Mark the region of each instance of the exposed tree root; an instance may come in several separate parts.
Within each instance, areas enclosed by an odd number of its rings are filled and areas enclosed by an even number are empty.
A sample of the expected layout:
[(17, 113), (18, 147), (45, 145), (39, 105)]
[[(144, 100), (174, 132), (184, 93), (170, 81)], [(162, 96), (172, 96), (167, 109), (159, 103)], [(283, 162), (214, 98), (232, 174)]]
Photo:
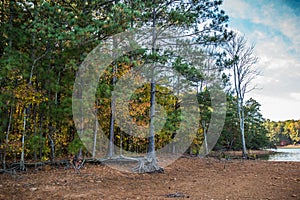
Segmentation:
[[(84, 163), (99, 164), (103, 164), (111, 162), (116, 162), (125, 163), (134, 162), (139, 164), (131, 170), (134, 172), (141, 173), (163, 173), (164, 171), (163, 167), (158, 166), (155, 156), (148, 155), (145, 157), (127, 157), (122, 155), (120, 156), (111, 158), (91, 159), (92, 158), (83, 159), (81, 163), (75, 164), (71, 161), (73, 160), (62, 160), (51, 162), (50, 161), (31, 163), (24, 163), (25, 171), (29, 168), (33, 168), (37, 170), (39, 170), (43, 169), (46, 165), (50, 166), (59, 167), (64, 167), (64, 169), (68, 169), (73, 168), (77, 174), (78, 172), (79, 174), (79, 170), (83, 167)], [(8, 169), (4, 170), (5, 169), (0, 169), (0, 173), (5, 173), (14, 174), (18, 171), (24, 171), (20, 169), (20, 164), (19, 162), (15, 162), (10, 164)]]
[(133, 167), (133, 172), (142, 173), (163, 173), (164, 171), (164, 169), (163, 168), (158, 166), (156, 158), (150, 155), (146, 156), (148, 157), (140, 158), (138, 160), (138, 166), (134, 168)]
[(158, 166), (155, 156), (149, 154), (145, 157), (137, 157), (139, 158), (133, 157), (127, 157), (122, 155), (117, 157), (100, 159), (87, 160), (88, 162), (95, 163), (99, 163), (118, 162), (136, 162), (139, 164), (131, 170), (134, 172), (139, 173), (163, 173), (164, 171), (164, 169), (163, 168)]

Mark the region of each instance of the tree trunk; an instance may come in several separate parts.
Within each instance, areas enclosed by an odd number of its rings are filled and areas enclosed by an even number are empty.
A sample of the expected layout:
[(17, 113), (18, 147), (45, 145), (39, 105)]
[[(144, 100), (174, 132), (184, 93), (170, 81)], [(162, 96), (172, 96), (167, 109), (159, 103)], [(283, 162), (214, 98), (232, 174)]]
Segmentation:
[[(147, 157), (150, 159), (151, 159), (151, 165), (156, 166), (156, 162), (155, 145), (155, 98), (156, 83), (155, 82), (155, 66), (153, 65), (151, 70), (152, 70), (150, 86), (150, 117), (149, 136), (149, 141)], [(156, 50), (156, 11), (155, 9), (157, 8), (153, 8), (152, 15), (152, 26), (153, 30), (152, 31), (152, 52), (153, 54)]]
[[(153, 63), (151, 70), (150, 92), (150, 117), (149, 136), (149, 140), (147, 156), (145, 159), (140, 159), (139, 165), (133, 170), (140, 172), (140, 173), (151, 172), (151, 173), (156, 172), (163, 172), (163, 168), (159, 167), (157, 163), (156, 155), (155, 150), (155, 95), (156, 91), (155, 68), (155, 63)], [(156, 39), (157, 35), (156, 28), (156, 9), (154, 5), (154, 0), (152, 6), (154, 6), (152, 13), (152, 51), (153, 55), (157, 50), (156, 49)]]
[[(174, 83), (173, 88), (173, 90), (176, 90), (176, 94), (178, 98), (180, 94), (179, 81), (180, 83), (180, 77), (178, 74), (177, 77), (177, 85), (175, 85), (176, 83)], [(176, 142), (174, 140), (175, 136), (176, 138), (177, 131), (175, 130), (173, 134), (174, 137), (172, 139), (172, 154), (175, 154), (176, 152)], [(174, 103), (174, 110), (177, 110), (178, 108), (178, 104), (177, 106), (178, 102), (176, 100)]]
[(54, 141), (52, 137), (52, 131), (50, 130), (51, 133), (48, 134), (48, 137), (50, 141), (51, 153), (51, 163), (53, 163), (55, 159), (55, 145)]
[(245, 138), (244, 127), (244, 115), (243, 100), (243, 96), (241, 86), (241, 75), (239, 71), (238, 66), (235, 65), (234, 68), (235, 89), (236, 90), (237, 98), (237, 108), (240, 125), (241, 138), (242, 142), (242, 156), (243, 158), (247, 158), (247, 154)]
[(93, 140), (93, 144), (92, 157), (94, 159), (96, 154), (97, 138), (98, 122), (98, 98), (96, 101), (95, 117), (95, 127)]
[[(108, 153), (108, 155), (107, 156), (111, 158), (112, 157), (114, 156), (114, 127), (115, 117), (114, 119), (115, 111), (115, 96), (112, 92), (111, 103), (110, 120), (109, 140)], [(117, 63), (115, 63), (112, 68), (112, 73), (113, 75), (112, 82), (113, 90), (116, 83), (117, 64)], [(115, 37), (113, 37), (113, 50), (116, 49), (117, 49), (117, 42)], [(114, 52), (113, 53), (113, 58), (117, 57), (116, 56)]]
[(9, 117), (9, 121), (6, 135), (5, 140), (5, 146), (3, 154), (3, 158), (2, 162), (3, 166), (3, 169), (6, 170), (6, 157), (8, 145), (9, 140), (10, 126), (11, 128), (12, 116), (13, 108), (11, 105)]
[[(34, 140), (36, 140), (37, 132), (36, 124), (37, 122), (36, 117), (37, 119), (36, 114), (36, 106), (34, 106)], [(36, 162), (37, 158), (37, 148), (35, 143), (34, 145), (34, 159)]]
[(106, 156), (110, 157), (113, 157), (114, 155), (114, 120), (115, 122), (114, 118), (115, 106), (114, 98), (112, 98), (111, 107), (110, 120), (110, 124), (109, 139), (108, 155)]
[(155, 158), (155, 124), (154, 126), (155, 120), (155, 82), (154, 77), (152, 77), (150, 91), (150, 122), (149, 133), (149, 137), (148, 156)]
[(123, 152), (123, 140), (122, 142), (123, 138), (123, 135), (121, 130), (120, 133), (120, 156), (122, 156)]
[(239, 110), (240, 126), (241, 135), (242, 143), (242, 154), (243, 158), (247, 158), (247, 152), (245, 139), (245, 135), (244, 130), (245, 132), (244, 125), (244, 115), (243, 100), (240, 100)]
[[(172, 140), (172, 147), (171, 145), (172, 149), (172, 154), (175, 154), (176, 152), (176, 146), (174, 140)], [(176, 134), (176, 133), (175, 132), (175, 134)]]
[(209, 152), (208, 149), (207, 136), (207, 132), (206, 123), (204, 119), (202, 122), (202, 126), (203, 130), (204, 140), (205, 154), (206, 156)]
[(25, 142), (26, 126), (26, 122), (27, 118), (26, 120), (27, 111), (26, 113), (27, 108), (24, 108), (23, 115), (24, 115), (23, 118), (23, 132), (21, 140), (21, 155), (20, 166), (20, 170), (23, 171), (25, 170), (24, 160), (25, 148)]
[(43, 117), (44, 113), (43, 110), (40, 116), (40, 120), (39, 131), (40, 132), (39, 139), (39, 158), (41, 159), (43, 155), (41, 154), (43, 154), (44, 142), (42, 138), (43, 138)]

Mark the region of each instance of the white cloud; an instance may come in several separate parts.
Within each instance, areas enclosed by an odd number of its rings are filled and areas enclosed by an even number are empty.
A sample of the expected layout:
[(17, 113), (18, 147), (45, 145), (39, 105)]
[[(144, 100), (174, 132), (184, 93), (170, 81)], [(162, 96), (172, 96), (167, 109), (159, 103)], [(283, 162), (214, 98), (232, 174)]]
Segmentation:
[(290, 119), (300, 120), (299, 112), (300, 114), (300, 109), (299, 102), (294, 101), (289, 99), (281, 98), (277, 98), (263, 97), (260, 102), (262, 106), (261, 105), (261, 110), (264, 115), (265, 118), (277, 121), (282, 121)]
[(300, 119), (300, 33), (300, 15), (296, 13), (293, 9), (285, 5), (281, 2), (255, 1), (256, 0), (248, 1), (244, 0), (232, 1), (226, 0), (224, 3), (224, 9), (231, 19), (232, 24), (236, 25), (235, 29), (239, 29), (244, 32), (250, 43), (253, 42), (256, 44), (255, 50), (259, 60), (257, 66), (263, 74), (255, 80), (261, 90), (256, 90), (247, 95), (252, 96), (258, 100), (262, 105), (262, 113), (268, 118), (275, 120), (280, 118), (284, 119), (293, 118)]
[(300, 105), (300, 93), (298, 92), (299, 93), (294, 92), (290, 94), (291, 97), (296, 100), (299, 101), (299, 107)]
[[(262, 9), (256, 14), (258, 15), (252, 15), (252, 19), (251, 18), (249, 19), (254, 21), (252, 22), (260, 23), (264, 25), (272, 28), (283, 34), (285, 36), (291, 41), (292, 45), (296, 45), (299, 49), (300, 39), (299, 29), (300, 31), (299, 23), (300, 17), (295, 14), (294, 14), (292, 9), (282, 4), (280, 8), (275, 8), (275, 7), (274, 3), (272, 6), (272, 3), (270, 7), (270, 5), (262, 7)], [(262, 14), (259, 13), (264, 13)]]
[(244, 19), (248, 20), (253, 23), (263, 25), (272, 29), (279, 32), (285, 36), (291, 41), (292, 45), (296, 50), (300, 51), (299, 47), (300, 43), (300, 33), (299, 35), (300, 27), (300, 16), (291, 8), (279, 2), (273, 1), (275, 2), (260, 1), (256, 2), (252, 0), (253, 1), (239, 0), (225, 0), (224, 3), (223, 8), (229, 15), (230, 19)]
[(225, 0), (222, 6), (222, 10), (223, 9), (227, 12), (225, 13), (230, 13), (230, 17), (239, 18), (247, 18), (249, 14), (248, 11), (249, 13), (250, 8), (249, 4), (242, 0), (236, 0), (232, 1), (228, 0)]

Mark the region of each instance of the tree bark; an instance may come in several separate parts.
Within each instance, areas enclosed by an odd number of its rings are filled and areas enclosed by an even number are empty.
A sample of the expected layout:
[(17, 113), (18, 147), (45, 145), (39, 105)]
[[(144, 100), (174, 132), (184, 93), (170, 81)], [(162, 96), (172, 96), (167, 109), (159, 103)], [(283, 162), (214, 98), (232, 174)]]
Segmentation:
[[(155, 63), (153, 63), (153, 64), (150, 70), (151, 70), (150, 91), (150, 115), (149, 136), (149, 142), (147, 156), (145, 159), (140, 159), (139, 161), (139, 165), (133, 170), (140, 173), (144, 173), (163, 172), (163, 168), (159, 167), (157, 163), (157, 160), (155, 150), (155, 98), (156, 90), (155, 69)], [(153, 1), (152, 20), (152, 51), (153, 55), (157, 50), (156, 49), (156, 39), (157, 35), (156, 28), (156, 14), (155, 1)]]
[(5, 139), (5, 146), (3, 154), (3, 159), (2, 161), (3, 169), (6, 170), (6, 158), (8, 145), (9, 139), (9, 135), (11, 126), (12, 118), (13, 107), (11, 105), (9, 117), (9, 121), (7, 129), (7, 131)]
[[(36, 139), (37, 133), (37, 128), (36, 127), (37, 121), (36, 117), (37, 119), (36, 114), (37, 116), (36, 111), (36, 106), (34, 106), (34, 141)], [(37, 158), (37, 151), (36, 144), (34, 144), (34, 159), (36, 162)]]
[(208, 149), (207, 136), (207, 132), (206, 123), (204, 119), (202, 122), (203, 131), (204, 139), (205, 154), (206, 156), (209, 152)]
[[(115, 134), (114, 133), (114, 127), (115, 117), (114, 119), (115, 113), (115, 97), (113, 93), (112, 92), (111, 102), (111, 106), (110, 104), (111, 109), (110, 114), (110, 121), (109, 138), (108, 155), (106, 156), (110, 157), (110, 158), (114, 156), (114, 138)], [(113, 75), (112, 82), (113, 90), (116, 83), (117, 64), (117, 63), (115, 63), (112, 68), (112, 73)], [(114, 49), (117, 49), (117, 41), (115, 37), (113, 37), (113, 50), (114, 52)], [(116, 56), (115, 53), (113, 52), (113, 57), (115, 60)]]
[(97, 139), (98, 123), (98, 98), (96, 101), (95, 117), (95, 127), (93, 140), (93, 144), (92, 157), (94, 160), (96, 153)]
[(48, 135), (49, 141), (50, 139), (51, 154), (51, 163), (53, 163), (55, 159), (55, 145), (54, 141), (52, 137), (52, 132), (50, 129), (50, 133)]
[(148, 152), (149, 156), (155, 158), (155, 124), (154, 126), (155, 120), (155, 80), (153, 76), (152, 76), (151, 80), (150, 95), (150, 119), (149, 136), (149, 141)]
[(24, 115), (23, 118), (23, 131), (21, 141), (21, 155), (20, 166), (20, 170), (23, 171), (25, 170), (24, 160), (25, 152), (25, 139), (26, 129), (26, 125), (27, 117), (26, 119), (27, 112), (27, 108), (24, 108), (23, 115)]
[(241, 131), (242, 143), (242, 154), (243, 158), (247, 158), (247, 151), (245, 138), (244, 119), (244, 111), (243, 100), (241, 100), (240, 111), (240, 127)]
[[(150, 118), (149, 135), (149, 139), (148, 152), (147, 157), (152, 159), (152, 162), (153, 166), (156, 166), (156, 162), (155, 145), (155, 98), (156, 83), (155, 82), (155, 66), (153, 65), (151, 69), (151, 73), (150, 92)], [(152, 53), (155, 53), (156, 49), (156, 11), (155, 9), (157, 8), (153, 8), (152, 15), (152, 29), (153, 27), (152, 34)], [(155, 1), (152, 2), (155, 4)]]

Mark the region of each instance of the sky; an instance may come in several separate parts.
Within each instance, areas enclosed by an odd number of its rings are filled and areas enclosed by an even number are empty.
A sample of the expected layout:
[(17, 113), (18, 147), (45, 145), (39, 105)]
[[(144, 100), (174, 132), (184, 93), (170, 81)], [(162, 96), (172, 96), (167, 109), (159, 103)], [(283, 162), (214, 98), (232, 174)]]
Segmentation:
[(291, 119), (300, 120), (300, 0), (224, 0), (222, 8), (229, 17), (229, 27), (240, 32), (245, 35), (249, 43), (255, 45), (255, 53), (259, 60), (255, 67), (261, 72), (261, 75), (254, 80), (255, 84), (259, 85), (257, 89), (246, 94), (247, 100), (251, 97), (261, 104), (261, 112), (264, 118), (274, 121), (281, 121)]

